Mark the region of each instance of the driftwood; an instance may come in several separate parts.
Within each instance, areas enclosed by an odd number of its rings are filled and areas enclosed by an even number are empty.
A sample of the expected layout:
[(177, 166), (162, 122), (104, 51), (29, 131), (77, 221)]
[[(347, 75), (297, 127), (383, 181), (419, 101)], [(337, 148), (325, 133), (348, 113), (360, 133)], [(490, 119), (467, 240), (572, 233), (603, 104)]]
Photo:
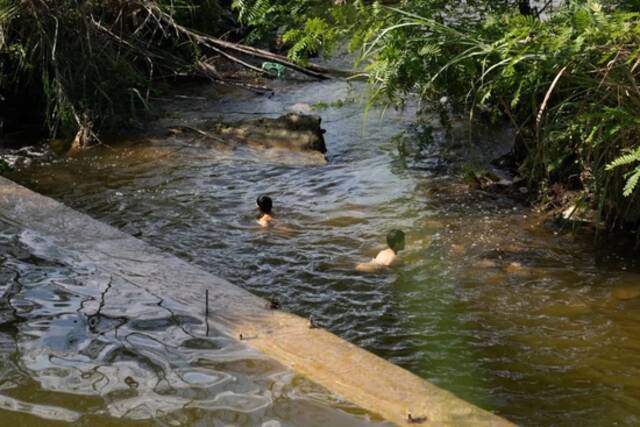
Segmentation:
[[(357, 74), (356, 72), (329, 68), (313, 64), (302, 65), (294, 63), (284, 56), (265, 50), (223, 40), (197, 31), (183, 26), (177, 23), (171, 15), (161, 10), (158, 6), (151, 3), (142, 2), (141, 5), (148, 13), (156, 19), (166, 23), (175, 30), (193, 41), (197, 44), (210, 50), (224, 57), (229, 60), (254, 71), (263, 74), (271, 74), (266, 71), (247, 62), (237, 56), (239, 54), (245, 56), (266, 60), (280, 64), (288, 68), (317, 79), (329, 79), (333, 77), (351, 77)], [(235, 55), (230, 53), (231, 50)]]

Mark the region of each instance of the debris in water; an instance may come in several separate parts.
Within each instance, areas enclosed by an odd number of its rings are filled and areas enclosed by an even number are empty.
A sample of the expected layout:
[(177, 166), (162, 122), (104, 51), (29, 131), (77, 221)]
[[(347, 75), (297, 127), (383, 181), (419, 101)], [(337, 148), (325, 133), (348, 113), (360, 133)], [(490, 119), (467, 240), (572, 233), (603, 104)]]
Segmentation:
[(408, 423), (415, 424), (420, 424), (425, 422), (426, 420), (427, 422), (427, 418), (426, 416), (420, 417), (416, 417), (414, 418), (411, 413), (408, 413), (407, 419)]
[(316, 329), (321, 327), (315, 322), (313, 315), (310, 315), (308, 321), (309, 329)]
[(129, 387), (133, 389), (137, 389), (139, 385), (140, 384), (131, 377), (132, 376), (127, 376), (124, 380), (125, 384)]
[(282, 65), (278, 63), (270, 62), (267, 61), (262, 64), (261, 69), (270, 74), (274, 78), (281, 80), (286, 77), (286, 68)]
[(279, 300), (275, 297), (271, 297), (268, 302), (267, 304), (267, 308), (274, 310), (280, 309), (281, 305)]

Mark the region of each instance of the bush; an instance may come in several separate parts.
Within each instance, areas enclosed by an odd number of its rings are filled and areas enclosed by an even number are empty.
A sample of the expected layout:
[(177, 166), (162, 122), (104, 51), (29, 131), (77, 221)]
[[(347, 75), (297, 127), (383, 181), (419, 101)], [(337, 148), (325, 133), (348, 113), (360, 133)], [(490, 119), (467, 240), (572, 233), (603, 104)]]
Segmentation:
[[(94, 138), (96, 130), (129, 124), (138, 112), (145, 109), (154, 83), (158, 77), (172, 76), (193, 66), (199, 55), (198, 46), (187, 36), (175, 30), (175, 24), (183, 22), (196, 26), (214, 28), (220, 17), (221, 10), (216, 1), (164, 0), (160, 1), (90, 0), (0, 0), (0, 92), (5, 100), (3, 107), (5, 115), (17, 105), (38, 115), (53, 137), (75, 138), (75, 143), (81, 145)], [(24, 99), (27, 94), (29, 98), (28, 102), (16, 102)], [(208, 17), (206, 23), (201, 21), (202, 17)]]
[(368, 43), (366, 52), (372, 61), (369, 70), (374, 99), (401, 104), (408, 94), (416, 93), (424, 99), (435, 100), (445, 95), (459, 112), (466, 111), (472, 119), (480, 116), (495, 120), (506, 116), (517, 131), (522, 163), (521, 172), (531, 183), (544, 187), (556, 183), (582, 188), (584, 197), (611, 223), (621, 220), (636, 222), (640, 217), (640, 203), (637, 183), (640, 178), (640, 91), (638, 83), (640, 68), (640, 13), (604, 8), (598, 3), (571, 1), (544, 20), (512, 13), (490, 14), (471, 14), (455, 21), (448, 21), (431, 13), (427, 16), (412, 12), (411, 7), (393, 10), (395, 18)]

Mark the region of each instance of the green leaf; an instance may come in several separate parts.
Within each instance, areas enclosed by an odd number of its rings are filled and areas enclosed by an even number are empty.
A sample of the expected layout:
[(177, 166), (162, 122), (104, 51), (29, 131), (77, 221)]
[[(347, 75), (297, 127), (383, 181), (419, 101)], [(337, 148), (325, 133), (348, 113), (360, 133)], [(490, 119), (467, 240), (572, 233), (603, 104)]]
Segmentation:
[(637, 167), (634, 171), (629, 178), (628, 178), (623, 191), (623, 195), (624, 197), (628, 197), (632, 194), (636, 187), (640, 178), (640, 167)]

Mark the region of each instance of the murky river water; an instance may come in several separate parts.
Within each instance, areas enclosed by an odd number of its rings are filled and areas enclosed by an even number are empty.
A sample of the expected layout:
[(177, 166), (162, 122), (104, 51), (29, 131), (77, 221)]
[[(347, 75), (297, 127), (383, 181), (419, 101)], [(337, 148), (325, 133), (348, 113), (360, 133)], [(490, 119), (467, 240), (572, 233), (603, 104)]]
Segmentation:
[[(598, 251), (592, 238), (543, 225), (541, 216), (499, 195), (467, 191), (426, 148), (423, 157), (406, 156), (396, 136), (412, 124), (413, 112), (387, 112), (382, 120), (372, 111), (365, 127), (361, 105), (348, 103), (321, 110), (330, 157), (326, 165), (309, 156), (226, 146), (187, 135), (134, 141), (14, 174), (11, 178), (263, 296), (278, 296), (284, 309), (317, 319), (318, 323), (340, 336), (398, 364), (472, 402), (524, 425), (636, 425), (640, 423), (640, 283), (638, 254), (622, 243)], [(224, 339), (192, 340), (177, 321), (161, 323), (135, 321), (135, 312), (146, 313), (140, 318), (168, 318), (151, 296), (129, 308), (130, 319), (118, 326), (130, 338), (125, 342), (116, 336), (89, 339), (78, 325), (82, 291), (73, 287), (89, 273), (81, 268), (39, 259), (24, 235), (6, 225), (2, 235), (3, 282), (22, 288), (1, 313), (19, 312), (19, 319), (0, 327), (1, 389), (7, 389), (2, 415), (26, 422), (23, 413), (44, 413), (58, 420), (89, 413), (81, 420), (120, 425), (115, 417), (144, 418), (152, 409), (140, 404), (140, 396), (154, 396), (153, 404), (167, 409), (166, 421), (249, 425), (272, 420), (294, 425), (356, 425), (365, 420), (338, 409), (330, 396), (300, 383), (256, 355), (243, 355), (244, 348)], [(273, 97), (236, 96), (218, 101), (178, 98), (171, 102), (166, 122), (197, 123), (224, 113), (227, 118), (280, 114), (293, 104), (349, 99), (353, 95), (345, 84), (336, 82), (284, 87)], [(368, 259), (381, 248), (386, 230), (404, 228), (409, 238), (402, 265), (381, 275), (355, 273), (354, 264)], [(275, 199), (276, 227), (264, 232), (255, 225), (255, 197), (267, 192)], [(181, 402), (203, 392), (212, 407), (184, 408)], [(499, 136), (492, 135), (477, 151), (500, 151)], [(229, 407), (214, 402), (226, 393), (241, 394)], [(173, 351), (164, 353), (153, 340), (170, 340)], [(207, 362), (211, 352), (237, 363)], [(61, 353), (75, 355), (72, 362), (51, 361)], [(129, 297), (124, 289), (110, 304), (115, 307)], [(49, 406), (25, 409), (18, 399)]]

